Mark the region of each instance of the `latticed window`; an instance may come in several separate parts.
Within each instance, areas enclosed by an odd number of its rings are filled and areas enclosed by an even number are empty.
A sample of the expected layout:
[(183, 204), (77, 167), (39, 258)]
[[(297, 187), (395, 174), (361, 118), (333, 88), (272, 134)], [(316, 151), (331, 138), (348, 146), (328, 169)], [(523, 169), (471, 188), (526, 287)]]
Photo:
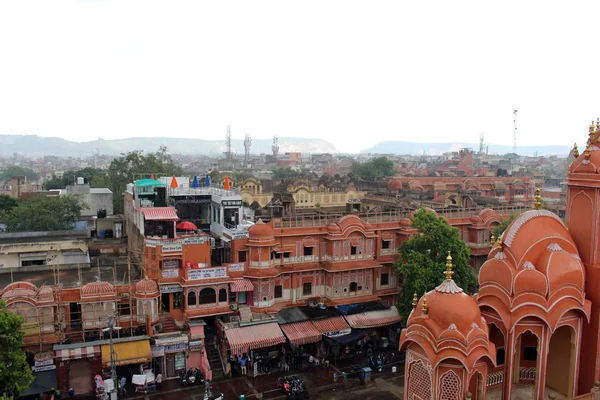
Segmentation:
[(431, 387), (431, 376), (429, 371), (424, 366), (421, 360), (412, 363), (409, 369), (408, 379), (408, 400), (429, 400), (432, 398)]
[(441, 393), (440, 400), (461, 400), (460, 380), (457, 375), (453, 371), (449, 371), (442, 376), (441, 383)]

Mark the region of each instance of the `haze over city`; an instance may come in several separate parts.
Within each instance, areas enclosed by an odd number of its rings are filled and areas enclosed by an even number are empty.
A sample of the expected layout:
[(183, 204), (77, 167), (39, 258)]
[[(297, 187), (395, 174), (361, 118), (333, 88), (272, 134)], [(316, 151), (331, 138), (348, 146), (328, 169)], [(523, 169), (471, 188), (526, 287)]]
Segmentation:
[(560, 3), (556, 2), (504, 2), (494, 5), (477, 2), (440, 2), (417, 3), (385, 1), (368, 4), (351, 1), (309, 2), (181, 2), (37, 1), (0, 3), (0, 134), (30, 134), (54, 136), (76, 141), (147, 136), (217, 139), (225, 136), (226, 126), (231, 124), (234, 138), (242, 138), (247, 131), (256, 139), (280, 136), (327, 139), (343, 152), (356, 152), (384, 140), (476, 143), (482, 131), (488, 143), (512, 145), (513, 107), (519, 108), (518, 145), (572, 145), (574, 140), (583, 145), (590, 120), (600, 115), (597, 89), (596, 16), (600, 8), (597, 2)]

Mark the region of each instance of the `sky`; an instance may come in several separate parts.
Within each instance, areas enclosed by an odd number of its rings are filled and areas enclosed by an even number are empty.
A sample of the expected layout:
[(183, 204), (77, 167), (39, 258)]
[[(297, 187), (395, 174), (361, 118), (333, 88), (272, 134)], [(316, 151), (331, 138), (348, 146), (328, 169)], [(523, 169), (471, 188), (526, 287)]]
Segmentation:
[(231, 125), (233, 137), (270, 138), (274, 135), (328, 139), (342, 152), (355, 152), (386, 140), (477, 143), (482, 132), (487, 143), (512, 145), (513, 109), (518, 108), (518, 145), (584, 145), (590, 122), (600, 115), (600, 1), (425, 1), (265, 1), (40, 0), (8, 0), (0, 2), (0, 134), (31, 134), (60, 137), (75, 141), (147, 136), (224, 139), (227, 125)]

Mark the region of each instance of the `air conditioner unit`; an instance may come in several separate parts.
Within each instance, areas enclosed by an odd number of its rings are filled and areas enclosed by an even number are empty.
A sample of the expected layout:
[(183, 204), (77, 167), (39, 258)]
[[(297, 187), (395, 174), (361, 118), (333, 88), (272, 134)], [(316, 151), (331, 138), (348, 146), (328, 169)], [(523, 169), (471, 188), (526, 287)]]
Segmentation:
[(238, 309), (238, 305), (236, 304), (231, 304), (230, 303), (229, 308), (232, 311), (236, 311)]

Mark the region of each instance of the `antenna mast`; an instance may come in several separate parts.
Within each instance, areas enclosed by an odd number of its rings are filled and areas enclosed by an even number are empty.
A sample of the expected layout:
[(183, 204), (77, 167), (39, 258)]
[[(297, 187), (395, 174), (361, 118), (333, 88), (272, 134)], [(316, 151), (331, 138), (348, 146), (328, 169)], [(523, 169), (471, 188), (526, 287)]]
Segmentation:
[(232, 158), (232, 151), (231, 136), (231, 132), (230, 125), (227, 126), (226, 143), (226, 158), (229, 160), (233, 159)]
[(273, 138), (272, 153), (275, 162), (277, 159), (279, 151), (278, 141), (278, 137), (276, 134)]
[(246, 133), (244, 142), (245, 156), (245, 167), (247, 167), (249, 163), (250, 154), (251, 142), (251, 138), (249, 134), (247, 133)]
[(516, 107), (516, 105), (513, 111), (513, 127), (514, 125), (513, 134), (513, 151), (516, 155), (517, 151), (517, 115), (518, 111)]
[(484, 135), (482, 132), (480, 135), (479, 152), (479, 154), (483, 154), (484, 152)]

